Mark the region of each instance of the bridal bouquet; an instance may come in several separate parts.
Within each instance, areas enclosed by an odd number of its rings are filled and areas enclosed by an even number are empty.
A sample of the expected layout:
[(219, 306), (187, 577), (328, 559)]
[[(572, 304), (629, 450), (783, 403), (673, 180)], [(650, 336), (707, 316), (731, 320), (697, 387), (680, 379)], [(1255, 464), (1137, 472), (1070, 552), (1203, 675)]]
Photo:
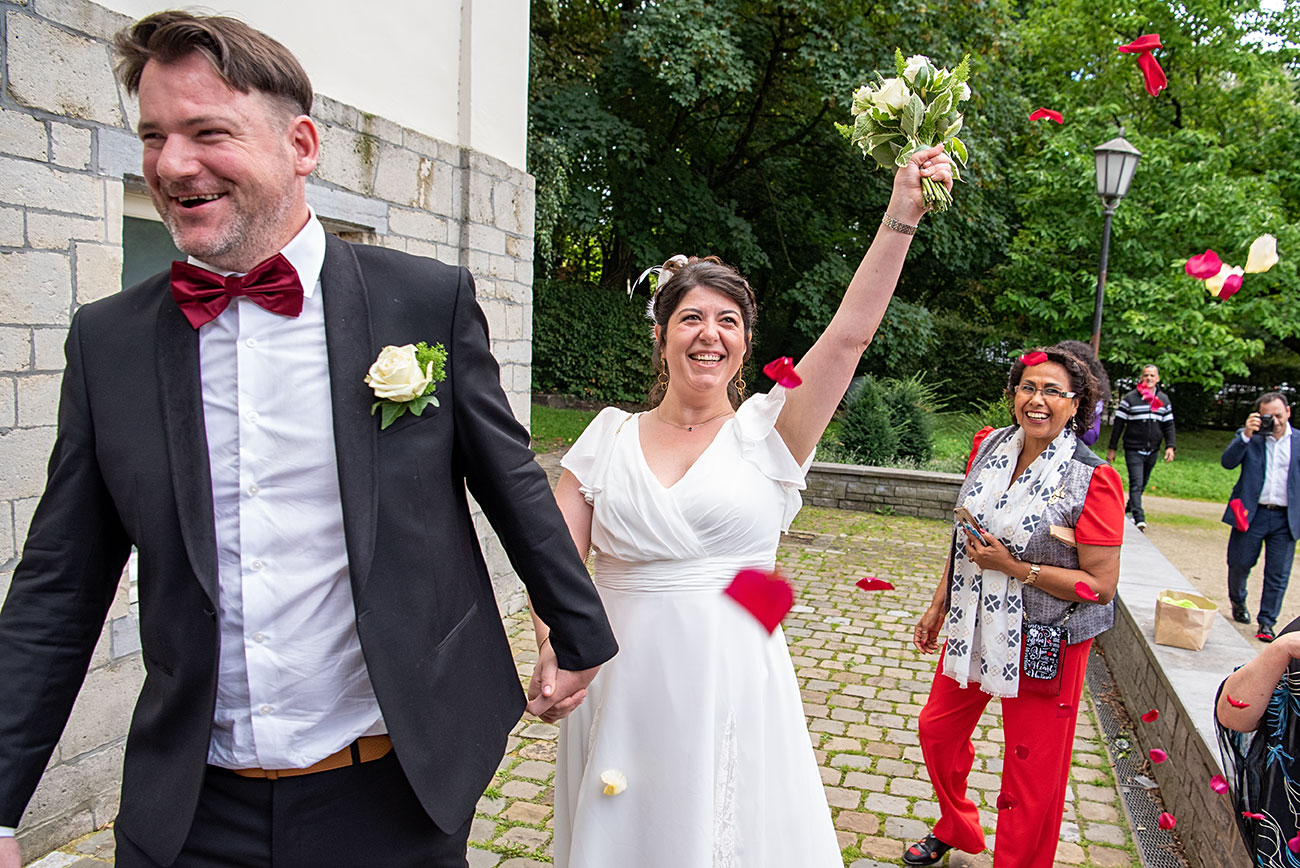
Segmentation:
[[(839, 130), (883, 168), (903, 167), (914, 153), (942, 143), (953, 158), (952, 172), (954, 179), (960, 180), (959, 164), (964, 168), (968, 158), (967, 146), (956, 135), (963, 127), (963, 117), (957, 106), (970, 97), (968, 54), (955, 69), (937, 68), (925, 55), (914, 55), (905, 61), (900, 51), (895, 49), (896, 77), (886, 78), (875, 71), (876, 85), (864, 85), (855, 92), (852, 102), (853, 126), (837, 124)], [(947, 210), (952, 201), (951, 195), (942, 185), (928, 178), (922, 178), (925, 202), (937, 211)]]

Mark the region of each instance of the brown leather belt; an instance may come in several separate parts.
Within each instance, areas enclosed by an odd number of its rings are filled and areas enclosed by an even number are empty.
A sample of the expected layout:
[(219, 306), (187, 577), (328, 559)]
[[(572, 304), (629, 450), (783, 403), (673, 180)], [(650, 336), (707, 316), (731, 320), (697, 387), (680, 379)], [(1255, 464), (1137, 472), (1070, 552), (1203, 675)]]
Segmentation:
[(248, 778), (275, 780), (279, 778), (307, 775), (374, 761), (383, 758), (392, 750), (392, 742), (387, 734), (372, 736), (362, 736), (350, 745), (305, 768), (282, 769), (278, 770), (257, 768), (243, 769), (230, 769), (234, 774)]

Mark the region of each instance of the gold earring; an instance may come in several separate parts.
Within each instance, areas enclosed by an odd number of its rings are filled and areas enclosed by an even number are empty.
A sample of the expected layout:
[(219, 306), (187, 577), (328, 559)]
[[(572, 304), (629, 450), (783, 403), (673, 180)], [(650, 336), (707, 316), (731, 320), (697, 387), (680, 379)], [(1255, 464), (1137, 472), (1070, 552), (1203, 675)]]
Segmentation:
[(743, 397), (746, 386), (745, 380), (743, 378), (743, 370), (738, 370), (734, 384), (739, 395)]
[(657, 385), (666, 390), (668, 385), (669, 377), (666, 365), (660, 372), (657, 379)]

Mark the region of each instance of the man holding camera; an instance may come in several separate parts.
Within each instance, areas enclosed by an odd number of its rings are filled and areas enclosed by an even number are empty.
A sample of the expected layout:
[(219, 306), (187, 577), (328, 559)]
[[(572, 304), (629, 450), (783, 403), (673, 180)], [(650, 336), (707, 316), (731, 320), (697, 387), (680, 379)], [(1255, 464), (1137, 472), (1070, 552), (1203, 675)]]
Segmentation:
[(1300, 435), (1289, 426), (1290, 408), (1287, 397), (1279, 392), (1267, 392), (1256, 399), (1256, 408), (1222, 454), (1221, 463), (1225, 469), (1242, 467), (1222, 521), (1233, 526), (1227, 550), (1228, 590), (1234, 619), (1242, 624), (1251, 622), (1246, 606), (1246, 580), (1263, 547), (1266, 554), (1256, 639), (1271, 643), (1291, 570), (1296, 540), (1300, 533)]

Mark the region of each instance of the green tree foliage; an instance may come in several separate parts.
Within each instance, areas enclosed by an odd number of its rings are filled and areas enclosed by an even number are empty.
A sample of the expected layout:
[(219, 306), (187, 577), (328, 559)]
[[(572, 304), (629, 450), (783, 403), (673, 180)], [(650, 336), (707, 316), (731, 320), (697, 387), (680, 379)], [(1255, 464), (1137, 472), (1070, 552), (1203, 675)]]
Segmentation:
[[(1023, 132), (1011, 184), (1022, 218), (1007, 261), (991, 278), (999, 312), (1012, 317), (1013, 330), (1038, 343), (1088, 334), (1091, 324), (1102, 217), (1095, 192), (1092, 147), (1117, 135), (1117, 123), (1143, 155), (1129, 194), (1114, 217), (1102, 336), (1102, 356), (1114, 370), (1127, 372), (1146, 362), (1158, 363), (1165, 378), (1217, 389), (1227, 376), (1241, 380), (1260, 362), (1288, 354), (1294, 376), (1296, 351), (1300, 349), (1300, 291), (1295, 256), (1300, 250), (1300, 176), (1294, 161), (1295, 142), (1300, 140), (1293, 13), (1265, 14), (1254, 0), (1195, 0), (1178, 4), (1105, 0), (1030, 3), (1021, 29), (1024, 36), (1023, 79), (1029, 99), (1064, 112), (1066, 125), (1039, 124)], [(1221, 303), (1182, 271), (1184, 260), (1211, 247), (1232, 264), (1243, 265), (1251, 240), (1265, 232), (1278, 236), (1283, 261), (1268, 274), (1247, 276), (1242, 291)], [(1168, 89), (1154, 99), (1145, 92), (1133, 55), (1119, 54), (1114, 48), (1152, 31), (1160, 34), (1164, 47), (1157, 55), (1169, 78)]]
[(637, 402), (645, 400), (653, 379), (651, 360), (651, 324), (644, 318), (642, 306), (628, 303), (625, 296), (575, 281), (537, 280), (534, 287), (533, 387), (536, 391), (561, 394), (608, 402)]

